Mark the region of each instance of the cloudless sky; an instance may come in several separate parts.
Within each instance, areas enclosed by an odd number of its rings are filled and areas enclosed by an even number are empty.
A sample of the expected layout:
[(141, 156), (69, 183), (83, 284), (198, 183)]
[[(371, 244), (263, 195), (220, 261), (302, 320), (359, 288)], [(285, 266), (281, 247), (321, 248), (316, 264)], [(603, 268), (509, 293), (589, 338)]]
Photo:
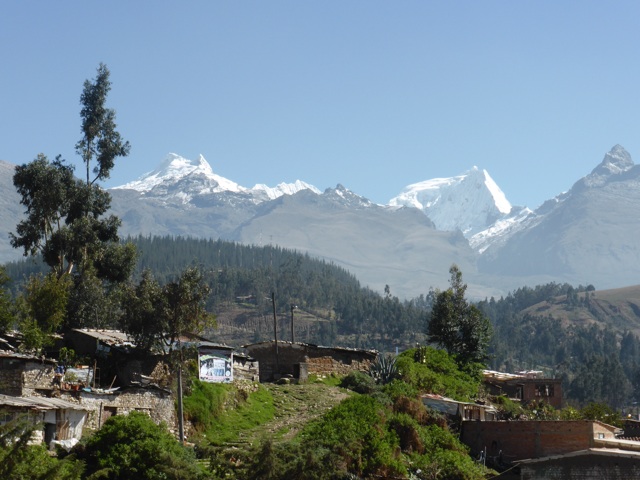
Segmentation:
[(39, 152), (76, 162), (75, 145), (80, 138), (79, 99), (85, 79), (93, 79), (100, 61), (110, 68), (112, 87), (107, 106), (116, 109), (118, 130), (132, 145), (130, 157), (119, 160), (106, 187), (124, 184), (155, 168), (170, 151), (192, 159), (202, 153), (217, 174), (246, 186), (303, 180), (322, 190), (339, 184), (378, 203), (386, 203), (409, 184), (432, 178), (459, 175), (475, 165), (488, 171), (513, 204), (535, 208), (590, 172), (616, 143), (640, 160), (640, 27), (640, 1), (423, 1), (179, 1), (3, 1), (0, 17), (0, 159), (19, 165), (33, 159)]

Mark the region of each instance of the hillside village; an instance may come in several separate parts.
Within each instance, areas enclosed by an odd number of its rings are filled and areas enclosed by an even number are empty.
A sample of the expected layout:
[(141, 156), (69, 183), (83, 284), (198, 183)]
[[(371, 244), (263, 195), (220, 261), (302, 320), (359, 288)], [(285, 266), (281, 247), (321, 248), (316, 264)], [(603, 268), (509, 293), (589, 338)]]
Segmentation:
[[(417, 396), (424, 408), (441, 416), (452, 431), (457, 431), (471, 458), (494, 471), (504, 472), (500, 478), (566, 478), (567, 472), (576, 478), (609, 478), (632, 478), (637, 475), (640, 455), (640, 421), (632, 417), (612, 425), (597, 419), (568, 418), (563, 410), (562, 380), (542, 377), (542, 372), (505, 373), (485, 369), (482, 373), (483, 396), (463, 401), (425, 390)], [(142, 411), (158, 424), (164, 424), (178, 437), (181, 422), (177, 419), (175, 377), (166, 355), (140, 355), (127, 335), (117, 331), (92, 329), (73, 329), (59, 339), (56, 359), (19, 353), (19, 339), (11, 336), (2, 339), (4, 348), (0, 353), (0, 404), (4, 412), (2, 426), (21, 414), (27, 415), (35, 426), (32, 442), (42, 442), (52, 449), (71, 450), (87, 432), (99, 430), (113, 416)], [(182, 345), (197, 361), (198, 381), (229, 385), (275, 383), (296, 387), (323, 378), (347, 378), (355, 373), (374, 375), (382, 357), (377, 351), (335, 347), (325, 347), (283, 340), (261, 342), (234, 348), (201, 339), (184, 337)], [(87, 365), (69, 365), (62, 361), (60, 353), (70, 359), (83, 358)], [(185, 441), (189, 442), (190, 432), (197, 425), (187, 425)], [(425, 354), (426, 350), (417, 349), (414, 355)]]

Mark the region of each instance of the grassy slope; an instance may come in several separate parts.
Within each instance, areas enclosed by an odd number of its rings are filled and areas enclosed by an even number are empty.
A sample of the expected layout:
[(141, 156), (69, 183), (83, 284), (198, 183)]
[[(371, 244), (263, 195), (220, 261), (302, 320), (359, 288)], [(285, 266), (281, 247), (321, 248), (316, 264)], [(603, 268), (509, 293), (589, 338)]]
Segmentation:
[[(573, 307), (568, 304), (566, 296), (556, 297), (550, 301), (541, 302), (526, 309), (524, 313), (540, 316), (551, 316), (561, 321), (565, 327), (571, 324), (586, 326), (594, 323), (602, 327), (607, 325), (619, 332), (629, 330), (640, 336), (640, 286), (632, 286), (623, 288), (590, 292), (591, 309), (581, 306)], [(584, 298), (585, 293), (581, 293), (580, 297)]]
[(264, 384), (265, 388), (269, 391), (273, 398), (273, 403), (275, 410), (273, 420), (241, 433), (241, 438), (251, 443), (266, 437), (275, 441), (291, 439), (309, 422), (317, 418), (349, 396), (346, 390), (338, 387), (316, 383), (309, 384), (289, 385)]

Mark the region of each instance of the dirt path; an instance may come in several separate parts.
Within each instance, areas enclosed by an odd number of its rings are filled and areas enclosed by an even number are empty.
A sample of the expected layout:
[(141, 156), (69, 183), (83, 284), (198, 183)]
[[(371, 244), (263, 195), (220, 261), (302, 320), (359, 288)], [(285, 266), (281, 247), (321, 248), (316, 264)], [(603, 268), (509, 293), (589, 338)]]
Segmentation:
[(254, 439), (266, 436), (275, 441), (287, 440), (293, 437), (310, 421), (317, 418), (349, 396), (347, 390), (321, 384), (284, 385), (264, 384), (273, 396), (275, 409), (275, 416), (273, 420), (245, 434)]

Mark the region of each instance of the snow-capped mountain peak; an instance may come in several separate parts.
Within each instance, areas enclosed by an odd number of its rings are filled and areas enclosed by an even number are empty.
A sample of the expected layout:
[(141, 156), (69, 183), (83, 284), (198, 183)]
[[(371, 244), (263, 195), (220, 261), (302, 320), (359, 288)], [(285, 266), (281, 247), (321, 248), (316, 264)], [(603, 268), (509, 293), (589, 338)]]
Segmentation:
[(281, 183), (274, 188), (260, 183), (250, 189), (242, 186), (226, 178), (214, 173), (212, 167), (201, 154), (196, 160), (190, 160), (174, 153), (169, 153), (156, 169), (143, 175), (135, 181), (112, 188), (135, 190), (146, 196), (161, 197), (165, 199), (173, 198), (182, 203), (188, 203), (195, 197), (202, 195), (219, 194), (240, 194), (255, 204), (274, 199), (284, 195), (293, 195), (299, 191), (307, 189), (318, 194), (322, 193), (316, 187), (299, 180), (293, 183)]
[(389, 205), (394, 206), (411, 206), (422, 210), (434, 223), (439, 230), (460, 230), (468, 237), (487, 228), (500, 218), (511, 213), (512, 206), (504, 194), (485, 169), (481, 170), (475, 167), (459, 176), (444, 178), (437, 178), (420, 182), (407, 186), (400, 195), (390, 200)]
[(269, 187), (264, 184), (257, 184), (250, 190), (255, 191), (262, 191), (266, 194), (268, 198), (272, 200), (283, 195), (293, 195), (299, 191), (307, 189), (312, 191), (318, 195), (322, 192), (314, 186), (300, 180), (297, 180), (293, 183), (281, 183), (274, 187)]
[[(204, 181), (202, 187), (209, 192), (216, 192), (225, 191), (238, 192), (245, 191), (246, 189), (231, 181), (214, 173), (210, 165), (201, 154), (196, 160), (190, 160), (171, 152), (160, 164), (156, 169), (143, 175), (138, 179), (121, 186), (115, 187), (115, 189), (132, 189), (143, 193), (147, 193), (156, 187), (162, 184), (171, 184), (179, 181), (187, 177), (199, 177)], [(201, 190), (199, 193), (206, 193)]]

